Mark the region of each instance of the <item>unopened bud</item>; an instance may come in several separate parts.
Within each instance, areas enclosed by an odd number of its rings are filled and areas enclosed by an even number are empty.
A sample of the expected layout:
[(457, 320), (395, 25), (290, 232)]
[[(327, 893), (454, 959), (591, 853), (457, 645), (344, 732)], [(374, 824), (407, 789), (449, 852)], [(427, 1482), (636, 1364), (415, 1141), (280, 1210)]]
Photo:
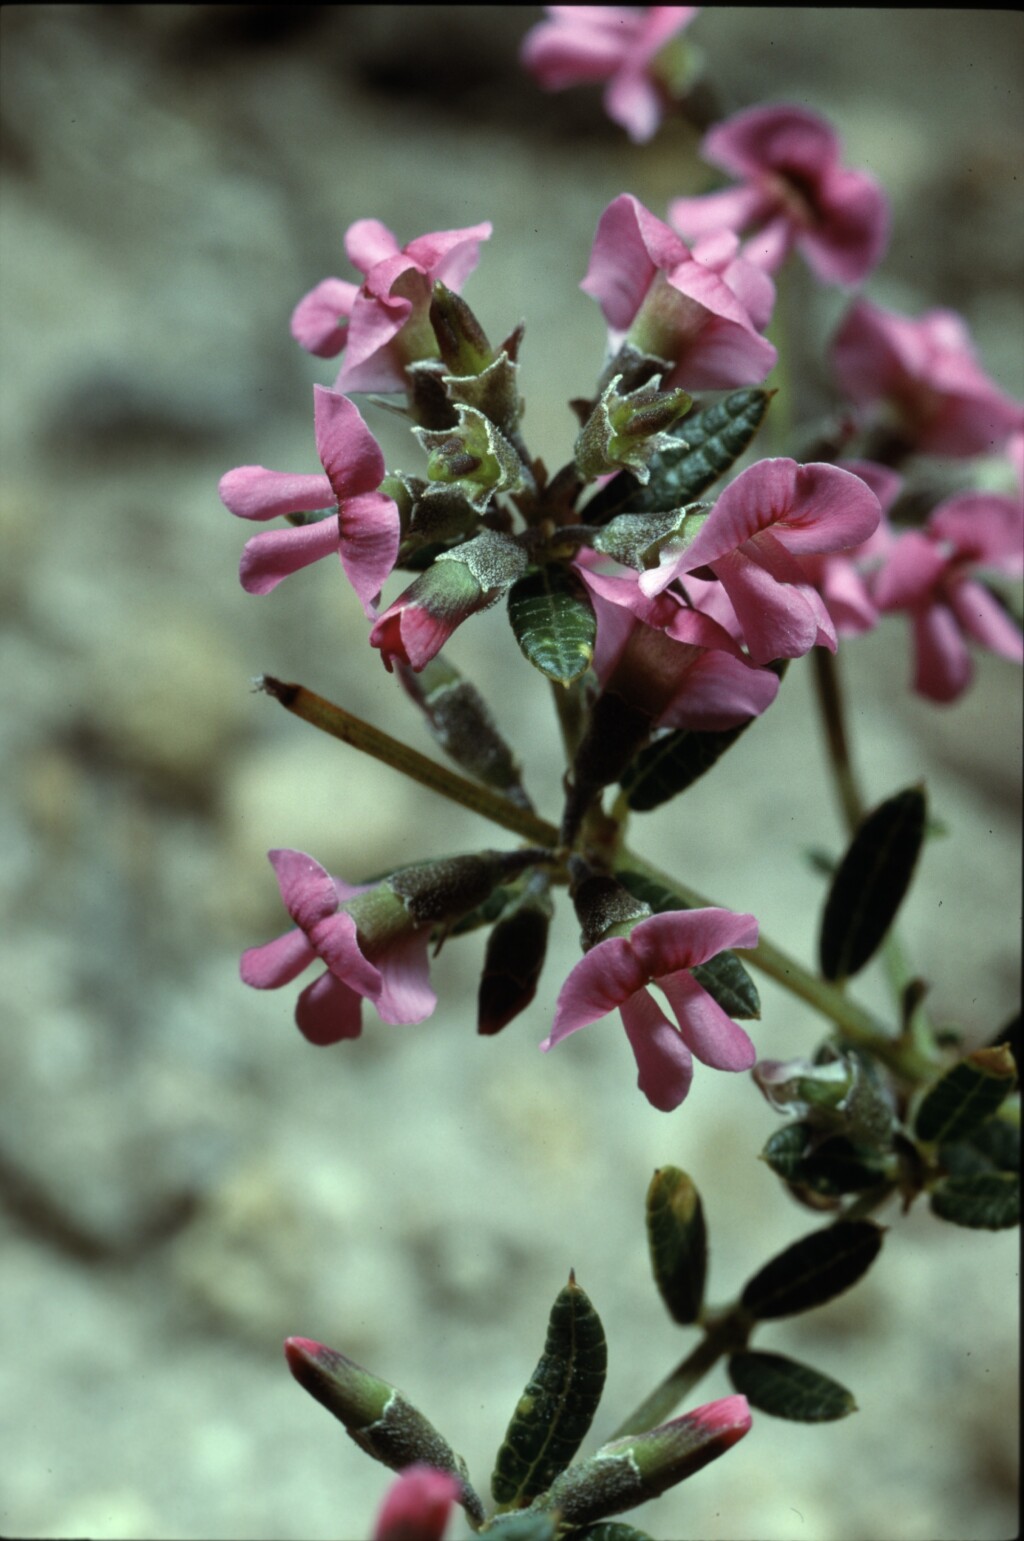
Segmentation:
[(434, 285), (430, 309), (430, 319), (442, 358), (450, 373), (457, 376), (479, 375), (495, 358), (494, 352), (476, 316), (463, 298), (438, 281)]
[(454, 429), (435, 431), (422, 428), (413, 429), (428, 455), (428, 477), (431, 483), (457, 488), (475, 508), (482, 512), (495, 494), (519, 491), (523, 484), (523, 468), (519, 455), (493, 422), (475, 407), (460, 405), (456, 409), (458, 421)]
[(672, 442), (665, 431), (689, 410), (693, 399), (682, 389), (664, 390), (645, 384), (632, 391), (623, 391), (621, 376), (617, 376), (606, 387), (577, 438), (574, 457), (580, 474), (586, 481), (620, 469), (629, 469), (642, 485), (649, 480), (649, 464), (654, 455)]

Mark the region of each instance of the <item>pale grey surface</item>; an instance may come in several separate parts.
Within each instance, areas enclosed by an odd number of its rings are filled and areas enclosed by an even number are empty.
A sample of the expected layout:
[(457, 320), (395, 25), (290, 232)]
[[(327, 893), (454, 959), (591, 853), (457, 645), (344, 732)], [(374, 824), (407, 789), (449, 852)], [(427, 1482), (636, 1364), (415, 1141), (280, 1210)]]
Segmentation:
[[(353, 219), (375, 214), (401, 236), (493, 218), (496, 232), (465, 292), (495, 337), (525, 316), (526, 435), (533, 449), (560, 464), (574, 431), (565, 398), (589, 390), (604, 347), (598, 309), (577, 290), (600, 209), (625, 188), (654, 208), (699, 184), (679, 126), (638, 150), (602, 120), (594, 91), (545, 99), (517, 74), (513, 48), (535, 12), (511, 8), (343, 7), (259, 46), (246, 7), (4, 8), (2, 597), (9, 618), (2, 685), (6, 1031), (0, 1043), (5, 1208), (0, 1413), (0, 1532), (15, 1536), (356, 1538), (366, 1534), (387, 1479), (287, 1377), (278, 1346), (288, 1332), (321, 1338), (402, 1385), (465, 1454), (480, 1488), (570, 1265), (605, 1318), (612, 1358), (601, 1437), (688, 1346), (664, 1318), (646, 1274), (641, 1200), (653, 1167), (672, 1161), (694, 1171), (711, 1213), (714, 1296), (727, 1297), (755, 1265), (815, 1222), (788, 1202), (754, 1155), (776, 1124), (745, 1080), (698, 1072), (690, 1104), (667, 1119), (642, 1102), (623, 1032), (610, 1020), (539, 1058), (557, 986), (577, 955), (572, 917), (561, 913), (539, 999), (496, 1041), (472, 1032), (479, 938), (450, 946), (434, 966), (442, 1007), (429, 1025), (385, 1029), (368, 1010), (364, 1039), (323, 1053), (304, 1046), (290, 1021), (293, 990), (259, 997), (237, 983), (238, 950), (282, 928), (266, 848), (298, 845), (350, 879), (406, 859), (489, 843), (489, 827), (314, 734), (247, 689), (262, 669), (300, 679), (425, 748), (427, 737), (367, 646), (359, 605), (324, 563), (261, 600), (242, 594), (234, 572), (246, 530), (216, 502), (216, 478), (235, 463), (316, 470), (308, 391), (334, 370), (297, 352), (286, 333), (290, 306), (326, 272), (347, 276), (340, 238)], [(635, 1521), (659, 1538), (994, 1538), (1012, 1533), (1015, 1510), (1017, 1239), (942, 1228), (921, 1208), (893, 1225), (882, 1263), (854, 1295), (758, 1341), (806, 1356), (855, 1389), (861, 1412), (839, 1426), (803, 1429), (762, 1420), (740, 1450)], [(727, 107), (790, 98), (833, 114), (854, 164), (870, 164), (894, 195), (898, 233), (871, 295), (907, 310), (948, 303), (967, 313), (991, 372), (1020, 395), (1021, 16), (988, 12), (714, 10), (695, 28)], [(930, 845), (903, 927), (936, 1009), (982, 1041), (1012, 1011), (1017, 994), (1019, 673), (985, 657), (971, 696), (947, 712), (908, 695), (906, 630), (893, 623), (845, 652), (864, 780), (873, 799), (924, 774), (950, 837)], [(685, 804), (637, 825), (637, 844), (810, 960), (821, 888), (799, 851), (839, 841), (803, 669), (794, 668), (778, 704)], [(468, 626), (451, 651), (489, 684), (545, 814), (557, 815), (557, 761), (543, 684), (513, 657), (500, 610)], [(808, 1049), (819, 1031), (812, 1015), (767, 985), (758, 1048), (776, 1058)], [(400, 426), (368, 408), (393, 466), (416, 463)], [(184, 1195), (195, 1211), (143, 1246), (133, 1241)], [(882, 1007), (882, 983), (867, 977), (857, 995)], [(728, 1390), (719, 1374), (698, 1399)]]

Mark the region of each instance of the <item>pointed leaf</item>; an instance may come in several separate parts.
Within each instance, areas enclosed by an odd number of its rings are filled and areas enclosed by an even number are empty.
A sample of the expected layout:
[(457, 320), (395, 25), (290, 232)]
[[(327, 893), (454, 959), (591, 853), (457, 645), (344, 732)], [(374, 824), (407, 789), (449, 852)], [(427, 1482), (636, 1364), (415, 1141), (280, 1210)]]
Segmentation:
[(914, 1126), (916, 1137), (926, 1141), (952, 1142), (965, 1138), (995, 1113), (1014, 1085), (1017, 1071), (1013, 1055), (1008, 1046), (977, 1050), (952, 1067), (928, 1092), (919, 1107)]
[(565, 564), (553, 563), (528, 572), (513, 585), (508, 595), (508, 614), (517, 641), (526, 659), (550, 679), (565, 685), (584, 673), (592, 661), (596, 636), (596, 619), (592, 604), (582, 581)]
[(863, 820), (835, 875), (824, 910), (820, 942), (820, 969), (825, 979), (837, 982), (854, 974), (867, 963), (883, 939), (908, 888), (924, 836), (926, 812), (925, 794), (920, 787), (910, 787), (884, 802)]
[(847, 1389), (821, 1372), (783, 1355), (754, 1351), (744, 1351), (732, 1355), (728, 1364), (729, 1379), (736, 1390), (746, 1396), (752, 1407), (773, 1416), (793, 1421), (810, 1422), (834, 1421), (856, 1410), (854, 1398)]
[(598, 1523), (577, 1534), (573, 1541), (651, 1541), (649, 1535), (624, 1522), (609, 1520)]
[(648, 1190), (646, 1216), (652, 1270), (657, 1287), (670, 1314), (678, 1324), (687, 1325), (698, 1320), (703, 1302), (708, 1257), (706, 1227), (700, 1195), (689, 1176), (678, 1168), (667, 1166), (655, 1172)]
[[(733, 951), (725, 950), (703, 964), (691, 969), (694, 978), (727, 1014), (737, 1020), (760, 1020), (760, 998), (754, 981)], [(631, 869), (616, 870), (616, 877), (632, 894), (647, 903), (655, 913), (690, 908), (675, 891)]]
[(492, 1480), (492, 1494), (502, 1509), (523, 1508), (546, 1490), (568, 1465), (588, 1431), (603, 1390), (607, 1363), (606, 1343), (600, 1318), (572, 1273), (569, 1282), (556, 1299), (551, 1311), (544, 1351), (513, 1414), (497, 1458)]
[(662, 511), (683, 506), (695, 499), (723, 475), (748, 447), (763, 419), (773, 392), (762, 388), (745, 388), (734, 392), (705, 409), (691, 413), (670, 432), (678, 443), (657, 453), (651, 461), (649, 483), (642, 488), (629, 473), (622, 473), (592, 498), (582, 515), (588, 524), (599, 523), (621, 510), (641, 512)]
[(1020, 1223), (1020, 1180), (1018, 1172), (993, 1172), (961, 1177), (949, 1177), (942, 1180), (930, 1194), (930, 1207), (938, 1217), (963, 1227), (996, 1230), (1010, 1228)]
[(880, 1227), (869, 1221), (839, 1221), (797, 1241), (773, 1259), (746, 1284), (741, 1297), (742, 1305), (758, 1320), (769, 1320), (799, 1313), (820, 1306), (852, 1286), (868, 1269), (880, 1250), (884, 1233)]

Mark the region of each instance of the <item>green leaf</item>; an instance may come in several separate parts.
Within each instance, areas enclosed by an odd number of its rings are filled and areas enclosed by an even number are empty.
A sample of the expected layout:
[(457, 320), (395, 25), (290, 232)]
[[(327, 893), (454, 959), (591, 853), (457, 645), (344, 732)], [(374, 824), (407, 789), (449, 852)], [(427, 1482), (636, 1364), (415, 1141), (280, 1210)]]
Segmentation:
[[(758, 1020), (760, 1016), (760, 999), (755, 983), (735, 953), (726, 949), (704, 964), (696, 966), (691, 970), (694, 978), (731, 1017), (740, 1020)], [(650, 906), (655, 913), (691, 908), (676, 892), (632, 869), (617, 869), (615, 875), (623, 886)]]
[(492, 1479), (492, 1495), (502, 1509), (522, 1508), (548, 1489), (573, 1458), (589, 1428), (603, 1389), (608, 1358), (602, 1325), (594, 1307), (571, 1273), (569, 1282), (556, 1299), (551, 1312), (544, 1351), (516, 1407), (498, 1455)]
[(867, 963), (883, 939), (908, 888), (925, 833), (926, 803), (922, 787), (911, 787), (884, 802), (863, 820), (835, 875), (824, 909), (820, 941), (820, 967), (825, 980), (836, 981), (850, 977)]
[(837, 1420), (856, 1410), (854, 1398), (847, 1389), (821, 1372), (783, 1355), (753, 1351), (744, 1351), (732, 1355), (728, 1364), (729, 1377), (736, 1391), (746, 1396), (751, 1405), (762, 1412), (788, 1420), (811, 1423)]
[(761, 1155), (773, 1171), (784, 1180), (810, 1189), (815, 1193), (830, 1197), (847, 1193), (867, 1191), (886, 1180), (886, 1170), (872, 1151), (860, 1148), (844, 1136), (837, 1136), (816, 1144), (813, 1138), (816, 1132), (809, 1123), (799, 1122), (785, 1126), (770, 1137)]
[(670, 1314), (678, 1324), (687, 1325), (698, 1320), (703, 1302), (708, 1257), (706, 1227), (700, 1195), (689, 1176), (676, 1167), (666, 1166), (655, 1172), (648, 1190), (646, 1204), (647, 1233), (653, 1274), (657, 1287)]
[(1020, 1223), (1020, 1178), (1017, 1172), (993, 1172), (961, 1177), (949, 1177), (940, 1181), (930, 1194), (930, 1208), (939, 1218), (967, 1228), (997, 1230), (1009, 1228)]
[(509, 592), (508, 609), (511, 626), (521, 650), (530, 663), (553, 681), (566, 685), (583, 674), (592, 660), (596, 635), (596, 618), (591, 601), (581, 580), (564, 563), (554, 563), (528, 572), (514, 583)]
[(555, 1517), (551, 1514), (531, 1509), (502, 1515), (496, 1515), (486, 1526), (486, 1534), (498, 1536), (504, 1541), (552, 1541), (555, 1536)]
[(684, 790), (705, 774), (737, 740), (754, 719), (729, 729), (716, 731), (673, 730), (648, 745), (632, 761), (621, 782), (629, 807), (636, 811), (651, 811)]
[(1020, 1165), (1020, 1126), (994, 1116), (979, 1126), (966, 1139), (940, 1145), (939, 1158), (944, 1169), (950, 1176), (963, 1177), (982, 1173), (1018, 1171)]
[(773, 1259), (746, 1284), (741, 1297), (742, 1305), (758, 1320), (775, 1319), (809, 1310), (825, 1303), (852, 1286), (868, 1269), (882, 1247), (883, 1229), (869, 1221), (838, 1221), (797, 1241)]
[(773, 392), (760, 388), (748, 388), (735, 391), (710, 407), (690, 414), (671, 431), (679, 445), (662, 450), (651, 462), (649, 483), (626, 505), (630, 511), (662, 510), (681, 506), (692, 501), (722, 476), (745, 451), (761, 424)]
[(947, 1071), (925, 1096), (917, 1112), (913, 1130), (919, 1139), (931, 1142), (952, 1142), (965, 1138), (994, 1114), (1014, 1085), (1017, 1071), (1013, 1055), (1007, 1045), (973, 1052)]

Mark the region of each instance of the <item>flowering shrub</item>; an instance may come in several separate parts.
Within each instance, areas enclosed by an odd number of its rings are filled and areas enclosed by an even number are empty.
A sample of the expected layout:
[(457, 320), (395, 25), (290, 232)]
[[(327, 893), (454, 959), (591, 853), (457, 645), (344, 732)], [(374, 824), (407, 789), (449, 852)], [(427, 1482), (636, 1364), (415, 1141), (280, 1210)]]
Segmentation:
[[(582, 289), (598, 301), (609, 332), (606, 366), (590, 395), (573, 403), (581, 426), (564, 465), (552, 475), (524, 442), (518, 376), (522, 327), (495, 347), (461, 294), (490, 223), (399, 240), (373, 218), (352, 225), (344, 244), (364, 283), (326, 278), (296, 306), (291, 331), (317, 357), (343, 356), (335, 387), (314, 389), (314, 433), (323, 476), (239, 467), (221, 479), (221, 500), (238, 517), (291, 522), (245, 545), (242, 586), (262, 595), (298, 568), (336, 551), (386, 671), (395, 673), (457, 771), (443, 768), (302, 686), (264, 676), (263, 689), (295, 715), (486, 815), (519, 844), (403, 866), (354, 887), (297, 850), (269, 852), (292, 930), (243, 954), (241, 978), (256, 989), (285, 987), (318, 960), (326, 970), (298, 995), (298, 1028), (320, 1048), (359, 1037), (365, 1000), (385, 1024), (424, 1022), (435, 1008), (427, 955), (451, 937), (487, 930), (478, 1027), (493, 1036), (538, 997), (555, 900), (567, 895), (580, 926), (582, 957), (546, 1004), (545, 1050), (618, 1009), (649, 1105), (672, 1114), (690, 1094), (694, 1055), (707, 1068), (744, 1073), (788, 1119), (761, 1154), (790, 1194), (830, 1220), (755, 1270), (729, 1307), (706, 1307), (707, 1226), (693, 1177), (669, 1165), (654, 1173), (646, 1213), (654, 1282), (674, 1322), (701, 1331), (701, 1343), (591, 1457), (575, 1460), (603, 1392), (606, 1350), (600, 1317), (573, 1275), (552, 1306), (543, 1353), (496, 1457), (489, 1518), (459, 1456), (402, 1393), (334, 1350), (303, 1338), (287, 1340), (291, 1372), (369, 1454), (400, 1473), (375, 1530), (384, 1541), (438, 1541), (457, 1503), (474, 1527), (524, 1541), (635, 1541), (637, 1530), (605, 1519), (659, 1494), (727, 1451), (751, 1429), (751, 1411), (810, 1424), (847, 1415), (853, 1396), (819, 1369), (749, 1346), (763, 1322), (812, 1309), (855, 1284), (877, 1258), (884, 1232), (870, 1217), (890, 1201), (925, 1199), (937, 1219), (981, 1231), (1018, 1219), (1016, 1069), (1007, 1031), (972, 1051), (925, 1011), (921, 983), (896, 966), (893, 1025), (861, 1007), (846, 987), (889, 936), (928, 832), (925, 790), (913, 784), (866, 808), (851, 758), (837, 653), (896, 611), (911, 619), (916, 690), (933, 702), (952, 702), (971, 681), (969, 641), (1020, 663), (1021, 632), (996, 584), (1021, 574), (1024, 513), (1019, 495), (962, 489), (915, 507), (907, 498), (918, 454), (968, 460), (991, 451), (1020, 467), (1022, 412), (980, 369), (961, 320), (945, 310), (911, 322), (854, 299), (829, 349), (843, 400), (814, 457), (754, 456), (757, 433), (773, 413), (772, 374), (787, 337), (765, 334), (794, 252), (822, 285), (862, 283), (882, 258), (889, 226), (887, 199), (870, 174), (844, 168), (833, 127), (804, 108), (773, 106), (748, 110), (710, 129), (702, 153), (740, 186), (670, 203), (668, 225), (626, 192), (601, 212)], [(685, 794), (774, 702), (800, 659), (810, 657), (849, 839), (822, 908), (817, 972), (770, 943), (754, 915), (722, 908), (629, 850), (625, 822)], [(524, 62), (548, 89), (609, 79), (608, 112), (638, 140), (651, 137), (668, 94), (662, 47), (690, 22), (693, 8), (553, 8), (524, 44)], [(567, 757), (558, 826), (538, 816), (491, 706), (442, 653), (458, 629), (503, 601), (520, 657), (551, 685)], [(760, 1001), (750, 969), (763, 971), (817, 1008), (828, 1027), (805, 1060), (758, 1062)], [(348, 392), (387, 392), (426, 457), (421, 473), (387, 472), (382, 452)], [(725, 1359), (735, 1394), (672, 1420), (669, 1416), (716, 1360)], [(390, 604), (380, 597), (397, 569), (411, 577)]]

